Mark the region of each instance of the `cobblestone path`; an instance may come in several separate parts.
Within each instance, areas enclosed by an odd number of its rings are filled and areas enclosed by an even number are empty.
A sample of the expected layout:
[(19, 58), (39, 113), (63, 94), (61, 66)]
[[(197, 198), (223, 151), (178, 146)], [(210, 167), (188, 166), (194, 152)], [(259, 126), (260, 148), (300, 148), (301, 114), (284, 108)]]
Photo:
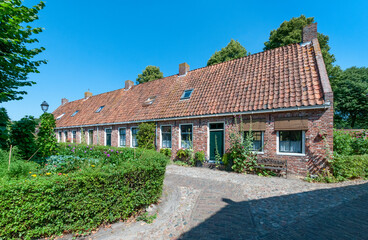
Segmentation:
[(164, 193), (161, 202), (155, 210), (158, 218), (151, 224), (146, 224), (142, 222), (120, 223), (113, 224), (110, 228), (102, 229), (84, 239), (268, 239), (368, 239), (368, 181), (352, 181), (335, 184), (314, 184), (295, 179), (272, 178), (223, 172), (202, 168), (192, 168), (170, 165), (167, 169), (164, 185)]

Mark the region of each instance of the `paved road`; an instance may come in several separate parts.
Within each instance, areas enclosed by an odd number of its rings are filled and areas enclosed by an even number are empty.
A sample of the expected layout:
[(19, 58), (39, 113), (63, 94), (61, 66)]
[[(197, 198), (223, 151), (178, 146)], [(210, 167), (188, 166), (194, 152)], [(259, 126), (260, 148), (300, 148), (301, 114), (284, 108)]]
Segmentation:
[(347, 182), (336, 184), (312, 184), (296, 179), (271, 178), (215, 171), (210, 169), (181, 167), (172, 165), (168, 167), (165, 180), (162, 202), (152, 211), (157, 213), (158, 217), (151, 225), (140, 222), (122, 223), (113, 224), (110, 228), (101, 229), (85, 239), (249, 239), (368, 239), (368, 181)]

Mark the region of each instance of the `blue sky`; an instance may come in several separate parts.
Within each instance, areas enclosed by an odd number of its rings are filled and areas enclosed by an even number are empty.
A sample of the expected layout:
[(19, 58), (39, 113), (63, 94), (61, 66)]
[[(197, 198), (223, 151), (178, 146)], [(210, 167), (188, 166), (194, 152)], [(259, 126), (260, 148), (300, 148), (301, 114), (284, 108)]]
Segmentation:
[[(336, 63), (344, 69), (353, 66), (368, 66), (368, 1), (319, 1), (317, 5), (310, 1), (153, 1), (134, 1), (112, 0), (107, 1), (87, 0), (46, 0), (46, 7), (39, 13), (40, 19), (34, 23), (46, 29), (36, 37), (47, 50), (35, 59), (47, 59), (49, 63), (40, 67), (41, 74), (31, 74), (29, 79), (38, 83), (30, 87), (24, 88), (28, 93), (23, 100), (0, 104), (7, 109), (12, 120), (18, 120), (27, 114), (39, 117), (42, 113), (40, 105), (44, 99), (50, 104), (49, 112), (54, 111), (60, 104), (63, 96), (71, 101), (82, 98), (89, 88), (93, 95), (125, 87), (124, 80), (135, 80), (147, 65), (159, 66), (165, 77), (178, 73), (178, 65), (186, 61), (192, 69), (203, 67), (214, 52), (226, 46), (231, 39), (238, 40), (250, 53), (256, 53), (262, 50), (271, 30), (278, 28), (282, 22), (303, 14), (309, 17), (314, 17), (318, 24), (318, 31), (329, 36), (331, 51), (337, 59)], [(33, 0), (24, 0), (25, 5), (29, 6), (38, 3)]]

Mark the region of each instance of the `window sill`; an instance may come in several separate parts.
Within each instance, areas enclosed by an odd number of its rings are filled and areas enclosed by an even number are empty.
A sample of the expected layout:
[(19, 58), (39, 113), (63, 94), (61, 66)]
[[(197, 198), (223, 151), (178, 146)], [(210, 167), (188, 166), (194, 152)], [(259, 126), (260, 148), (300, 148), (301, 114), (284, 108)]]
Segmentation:
[(304, 153), (290, 153), (284, 152), (286, 153), (281, 152), (277, 152), (277, 155), (281, 155), (292, 156), (306, 156), (306, 154)]

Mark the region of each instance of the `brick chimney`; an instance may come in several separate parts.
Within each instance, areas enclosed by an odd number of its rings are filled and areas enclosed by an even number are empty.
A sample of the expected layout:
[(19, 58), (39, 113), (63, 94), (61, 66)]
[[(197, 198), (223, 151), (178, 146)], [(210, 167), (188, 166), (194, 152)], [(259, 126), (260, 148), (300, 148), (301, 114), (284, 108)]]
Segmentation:
[(90, 97), (92, 97), (93, 94), (88, 90), (88, 91), (84, 93), (84, 98), (86, 99)]
[(134, 84), (134, 82), (130, 80), (126, 80), (125, 83), (125, 90), (129, 90)]
[(67, 103), (68, 103), (68, 99), (64, 98), (62, 98), (61, 101), (61, 105), (63, 105)]
[(317, 23), (313, 23), (309, 25), (308, 25), (303, 28), (303, 32), (302, 41), (304, 43), (310, 42), (313, 40), (311, 39), (317, 38)]
[(180, 64), (179, 65), (179, 76), (182, 76), (187, 74), (187, 73), (190, 69), (189, 65), (186, 63), (182, 63)]

